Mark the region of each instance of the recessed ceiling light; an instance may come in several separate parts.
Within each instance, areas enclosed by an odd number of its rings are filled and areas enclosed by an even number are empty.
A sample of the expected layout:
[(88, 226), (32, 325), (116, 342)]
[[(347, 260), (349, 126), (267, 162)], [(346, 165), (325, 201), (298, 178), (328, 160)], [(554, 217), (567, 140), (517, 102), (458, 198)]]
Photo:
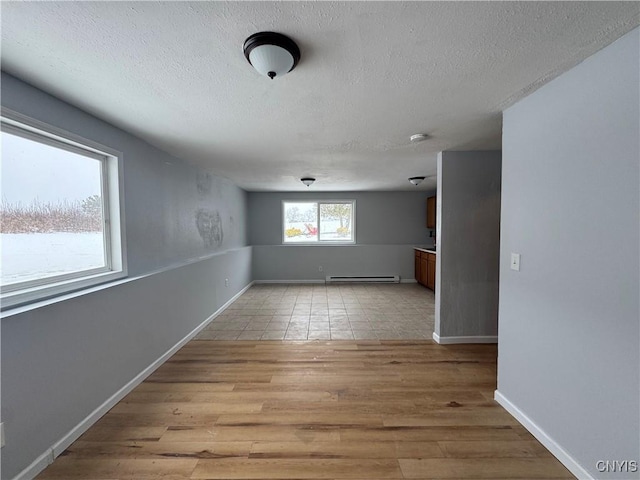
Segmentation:
[(429, 135), (427, 134), (413, 134), (415, 135), (411, 135), (410, 140), (413, 143), (421, 142), (429, 138)]

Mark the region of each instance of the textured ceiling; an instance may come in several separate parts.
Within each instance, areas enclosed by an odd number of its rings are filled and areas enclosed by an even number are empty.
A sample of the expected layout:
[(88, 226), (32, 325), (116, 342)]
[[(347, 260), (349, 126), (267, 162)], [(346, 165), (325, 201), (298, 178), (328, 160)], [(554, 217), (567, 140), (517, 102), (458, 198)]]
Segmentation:
[[(414, 190), (407, 177), (435, 174), (437, 151), (500, 148), (501, 110), (639, 25), (639, 2), (2, 2), (2, 67), (6, 71), (130, 132), (181, 158), (228, 178), (246, 190), (308, 190), (297, 180), (303, 176), (316, 176), (315, 190)], [(298, 67), (286, 76), (272, 81), (255, 73), (242, 54), (242, 44), (247, 36), (266, 29), (285, 33), (299, 44), (302, 56)], [(409, 135), (426, 131), (432, 139), (412, 146)], [(436, 179), (428, 179), (418, 189), (434, 188)]]

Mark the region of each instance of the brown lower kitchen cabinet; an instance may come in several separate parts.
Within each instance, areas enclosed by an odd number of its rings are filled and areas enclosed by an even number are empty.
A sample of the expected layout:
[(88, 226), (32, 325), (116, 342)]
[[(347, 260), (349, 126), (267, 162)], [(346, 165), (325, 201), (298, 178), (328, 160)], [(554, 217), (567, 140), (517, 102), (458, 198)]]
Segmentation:
[(430, 289), (435, 291), (436, 254), (417, 250), (415, 250), (415, 278), (418, 283)]
[(427, 254), (421, 251), (421, 253), (420, 277), (422, 281), (420, 283), (426, 286), (427, 286), (428, 280), (428, 261)]
[(436, 255), (434, 254), (428, 253), (427, 264), (427, 277), (426, 284), (427, 288), (431, 289), (431, 290), (435, 291), (436, 264)]

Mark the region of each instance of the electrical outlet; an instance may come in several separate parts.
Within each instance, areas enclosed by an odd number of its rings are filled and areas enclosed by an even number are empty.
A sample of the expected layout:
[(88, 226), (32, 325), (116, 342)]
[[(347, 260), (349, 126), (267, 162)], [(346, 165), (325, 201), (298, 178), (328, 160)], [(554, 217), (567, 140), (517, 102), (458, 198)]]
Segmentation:
[(4, 447), (5, 445), (5, 441), (4, 424), (2, 423), (0, 423), (0, 448)]
[(324, 271), (323, 270), (323, 267), (321, 266), (318, 267), (320, 272)]
[(229, 287), (229, 279), (227, 278), (225, 278), (225, 287)]
[(512, 270), (516, 271), (520, 271), (520, 254), (515, 253), (511, 253), (511, 263), (510, 265)]

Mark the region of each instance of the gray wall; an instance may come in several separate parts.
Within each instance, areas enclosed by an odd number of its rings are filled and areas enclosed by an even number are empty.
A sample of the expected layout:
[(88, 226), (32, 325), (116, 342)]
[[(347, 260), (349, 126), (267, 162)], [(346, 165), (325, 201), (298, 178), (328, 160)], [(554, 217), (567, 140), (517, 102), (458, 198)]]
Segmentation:
[[(10, 479), (25, 468), (137, 375), (181, 340), (250, 281), (251, 247), (245, 247), (201, 261), (181, 266), (27, 312), (2, 319), (2, 420), (5, 424), (7, 444), (1, 451), (2, 479)], [(227, 289), (224, 285), (225, 276), (234, 280)]]
[(436, 268), (436, 304), (435, 333), (441, 337), (482, 336), (497, 336), (498, 313), (500, 228), (501, 163), (501, 151), (485, 151), (455, 152), (440, 152), (438, 159), (438, 229), (438, 252)]
[[(125, 210), (129, 274), (137, 275), (223, 250), (247, 245), (246, 222), (246, 193), (228, 180), (214, 175), (210, 172), (198, 170), (139, 139), (75, 108), (3, 72), (2, 77), (2, 105), (23, 114), (123, 152), (124, 166)], [(222, 244), (206, 247), (196, 225), (196, 214), (202, 210), (218, 213), (221, 218), (224, 235)]]
[[(640, 439), (639, 241), (639, 143), (640, 119), (639, 76), (640, 37), (638, 28), (508, 109), (504, 114), (501, 271), (499, 326), (498, 392), (519, 409), (595, 478), (640, 478), (640, 473), (604, 474), (595, 469), (597, 460), (639, 460)], [(521, 272), (509, 270), (510, 252), (521, 253)]]
[[(253, 277), (257, 280), (322, 280), (328, 275), (380, 275), (399, 274), (403, 279), (414, 280), (414, 261), (412, 245), (432, 244), (426, 224), (426, 198), (434, 192), (334, 192), (248, 193), (249, 215), (249, 238), (253, 248)], [(309, 200), (313, 199), (356, 200), (356, 245), (344, 246), (316, 246), (282, 245), (282, 200)], [(324, 271), (318, 271), (321, 265)]]
[[(2, 414), (7, 444), (0, 452), (2, 463), (2, 478), (12, 478), (66, 434), (96, 408), (188, 334), (251, 281), (251, 247), (246, 246), (246, 193), (226, 180), (195, 169), (134, 137), (8, 75), (2, 74), (2, 105), (19, 112), (123, 152), (127, 248), (130, 277), (146, 274), (133, 280), (21, 313), (2, 312)], [(225, 236), (220, 244), (206, 245), (196, 226), (196, 212), (218, 212)], [(230, 287), (224, 287), (224, 278), (230, 278)]]

